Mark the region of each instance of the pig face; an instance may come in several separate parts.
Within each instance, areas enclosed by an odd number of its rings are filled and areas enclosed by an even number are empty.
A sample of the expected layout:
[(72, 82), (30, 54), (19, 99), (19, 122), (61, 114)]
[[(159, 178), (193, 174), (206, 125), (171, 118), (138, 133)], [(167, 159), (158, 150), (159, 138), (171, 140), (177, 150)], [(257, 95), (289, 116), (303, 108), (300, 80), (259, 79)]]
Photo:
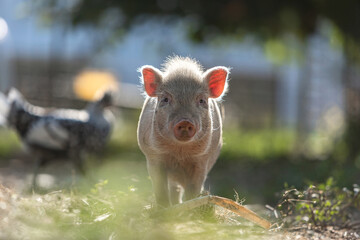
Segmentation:
[(158, 69), (151, 66), (145, 66), (140, 69), (146, 94), (150, 97), (156, 98), (156, 107), (154, 117), (154, 129), (158, 134), (162, 138), (168, 141), (184, 144), (192, 143), (201, 139), (211, 133), (212, 126), (211, 111), (211, 105), (215, 103), (210, 99), (220, 98), (224, 93), (226, 88), (227, 78), (229, 70), (224, 67), (215, 67), (203, 73), (200, 69), (192, 69), (188, 67), (183, 69), (180, 67), (163, 72)]

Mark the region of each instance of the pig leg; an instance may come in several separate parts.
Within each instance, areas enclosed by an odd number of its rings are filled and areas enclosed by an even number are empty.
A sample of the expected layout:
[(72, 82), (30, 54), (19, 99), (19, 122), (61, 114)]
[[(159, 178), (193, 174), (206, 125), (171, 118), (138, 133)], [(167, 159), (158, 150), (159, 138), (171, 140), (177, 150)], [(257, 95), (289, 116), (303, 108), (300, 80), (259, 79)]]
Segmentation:
[(153, 187), (153, 191), (154, 191), (157, 204), (163, 207), (167, 207), (170, 206), (169, 195), (168, 181), (167, 174), (164, 167), (162, 165), (158, 164), (150, 164), (149, 162), (151, 161), (148, 161), (148, 171), (152, 182)]
[(206, 178), (206, 174), (205, 171), (201, 171), (201, 172), (196, 173), (196, 178), (194, 178), (190, 181), (187, 181), (187, 182), (184, 188), (185, 188), (185, 200), (189, 200), (195, 198), (199, 196), (203, 188), (204, 183)]
[(182, 198), (183, 190), (176, 182), (171, 182), (170, 180), (169, 185), (170, 196), (171, 204), (173, 205), (181, 203)]

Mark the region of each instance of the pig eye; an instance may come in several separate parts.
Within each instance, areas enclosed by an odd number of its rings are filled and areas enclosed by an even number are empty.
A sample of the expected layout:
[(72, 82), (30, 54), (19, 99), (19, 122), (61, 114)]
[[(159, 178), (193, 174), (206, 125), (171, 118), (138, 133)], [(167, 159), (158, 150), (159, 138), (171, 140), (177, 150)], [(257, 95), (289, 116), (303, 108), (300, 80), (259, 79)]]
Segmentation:
[(161, 100), (162, 103), (169, 103), (170, 99), (169, 101), (169, 97), (163, 97)]
[(164, 106), (170, 103), (171, 99), (172, 98), (168, 95), (165, 95), (161, 97), (160, 102), (160, 106)]
[(207, 103), (205, 99), (201, 98), (202, 99), (198, 99), (200, 100), (198, 101), (200, 105), (201, 106), (207, 108)]

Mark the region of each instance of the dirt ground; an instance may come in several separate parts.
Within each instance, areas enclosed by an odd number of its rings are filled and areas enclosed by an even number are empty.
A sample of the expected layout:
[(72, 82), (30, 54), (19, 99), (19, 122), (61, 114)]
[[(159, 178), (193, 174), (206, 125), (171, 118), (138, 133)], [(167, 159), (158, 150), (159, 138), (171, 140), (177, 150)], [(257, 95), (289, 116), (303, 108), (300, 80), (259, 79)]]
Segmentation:
[[(31, 184), (33, 176), (34, 166), (34, 160), (25, 155), (21, 155), (6, 161), (2, 161), (0, 167), (0, 183), (4, 186), (18, 193), (22, 193), (27, 192), (31, 189)], [(77, 175), (74, 171), (71, 163), (67, 161), (63, 162), (57, 161), (40, 169), (37, 179), (37, 185), (43, 189), (51, 189), (57, 186), (67, 185), (72, 182), (73, 182)]]
[(289, 239), (308, 240), (332, 239), (347, 240), (360, 239), (360, 230), (352, 229), (338, 229), (335, 227), (330, 226), (323, 229), (308, 229), (305, 227), (301, 228), (297, 228), (286, 230), (285, 229), (284, 235), (284, 239)]

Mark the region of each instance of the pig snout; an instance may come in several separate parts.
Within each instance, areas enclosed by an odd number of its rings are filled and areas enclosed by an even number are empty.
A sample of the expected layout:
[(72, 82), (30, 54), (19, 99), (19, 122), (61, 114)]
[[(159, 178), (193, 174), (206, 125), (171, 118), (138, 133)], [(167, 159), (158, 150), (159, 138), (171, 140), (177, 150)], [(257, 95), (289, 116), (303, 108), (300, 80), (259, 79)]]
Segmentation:
[(180, 120), (174, 127), (174, 134), (177, 140), (182, 141), (187, 141), (191, 139), (195, 134), (196, 132), (196, 128), (194, 124), (187, 120)]

